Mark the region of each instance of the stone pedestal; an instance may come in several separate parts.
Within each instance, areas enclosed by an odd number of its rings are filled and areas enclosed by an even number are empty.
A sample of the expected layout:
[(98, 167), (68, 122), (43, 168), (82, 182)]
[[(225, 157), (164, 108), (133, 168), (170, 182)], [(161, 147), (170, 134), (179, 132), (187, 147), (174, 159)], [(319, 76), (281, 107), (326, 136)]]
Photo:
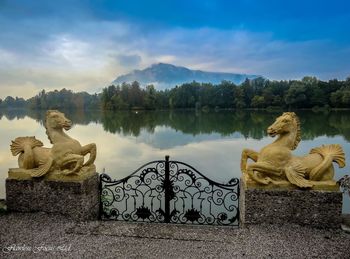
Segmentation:
[(63, 177), (51, 176), (39, 179), (22, 177), (18, 177), (18, 172), (9, 170), (9, 176), (6, 180), (6, 202), (8, 211), (25, 212), (45, 212), (65, 215), (76, 220), (80, 220), (97, 219), (99, 214), (99, 180), (98, 175), (95, 170), (76, 177)]
[(268, 223), (269, 224), (283, 224), (294, 223), (302, 225), (307, 225), (319, 228), (339, 228), (341, 223), (342, 203), (342, 194), (338, 189), (325, 191), (319, 190), (282, 189), (272, 189), (253, 187), (247, 186), (245, 180), (241, 178), (240, 209), (240, 220), (243, 225)]

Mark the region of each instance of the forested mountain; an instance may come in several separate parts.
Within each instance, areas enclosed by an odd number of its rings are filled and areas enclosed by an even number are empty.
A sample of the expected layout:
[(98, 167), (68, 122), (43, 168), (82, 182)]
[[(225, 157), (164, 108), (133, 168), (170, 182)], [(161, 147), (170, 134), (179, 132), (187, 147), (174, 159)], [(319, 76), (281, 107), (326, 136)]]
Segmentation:
[(131, 83), (135, 81), (139, 82), (143, 86), (153, 84), (157, 90), (173, 88), (176, 85), (180, 85), (185, 83), (189, 83), (194, 81), (202, 83), (207, 83), (218, 84), (223, 80), (230, 81), (236, 84), (242, 83), (246, 78), (251, 79), (257, 78), (259, 76), (253, 75), (231, 73), (209, 72), (198, 70), (192, 70), (184, 67), (167, 64), (163, 63), (159, 63), (151, 66), (145, 69), (141, 70), (135, 70), (128, 74), (117, 77), (117, 78), (111, 83), (115, 85), (124, 83)]

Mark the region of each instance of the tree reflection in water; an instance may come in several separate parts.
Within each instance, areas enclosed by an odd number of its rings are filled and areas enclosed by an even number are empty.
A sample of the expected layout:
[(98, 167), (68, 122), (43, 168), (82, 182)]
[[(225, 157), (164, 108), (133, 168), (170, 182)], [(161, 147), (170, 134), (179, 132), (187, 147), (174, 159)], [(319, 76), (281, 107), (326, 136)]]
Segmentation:
[[(212, 134), (216, 133), (222, 136), (228, 136), (236, 132), (241, 133), (245, 138), (262, 139), (266, 135), (266, 128), (283, 112), (279, 111), (267, 112), (268, 111), (243, 110), (229, 111), (225, 110), (204, 112), (191, 110), (181, 110), (177, 111), (126, 111), (112, 112), (90, 111), (64, 111), (71, 119), (75, 124), (86, 125), (92, 122), (102, 124), (105, 131), (112, 133), (117, 133), (127, 136), (139, 136), (141, 131), (146, 131), (152, 134), (157, 126), (164, 126), (169, 127), (184, 134), (189, 134), (194, 136), (202, 134)], [(348, 141), (350, 141), (350, 113), (346, 111), (314, 112), (309, 110), (300, 110), (296, 112), (301, 122), (303, 140), (311, 140), (317, 137), (322, 136), (332, 137), (337, 135), (341, 135)], [(0, 120), (3, 116), (10, 120), (19, 119), (28, 116), (33, 119), (42, 123), (45, 115), (45, 111), (35, 110), (0, 110)]]

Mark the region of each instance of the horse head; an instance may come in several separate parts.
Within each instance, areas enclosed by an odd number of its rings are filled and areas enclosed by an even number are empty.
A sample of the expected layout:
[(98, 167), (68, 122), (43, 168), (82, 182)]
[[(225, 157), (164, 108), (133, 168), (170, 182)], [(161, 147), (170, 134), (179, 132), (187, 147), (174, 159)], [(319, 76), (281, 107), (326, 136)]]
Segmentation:
[(45, 126), (48, 130), (48, 128), (56, 129), (60, 129), (65, 128), (63, 129), (67, 130), (71, 129), (72, 125), (72, 122), (68, 119), (65, 117), (64, 113), (61, 112), (57, 110), (48, 110), (46, 113)]
[(289, 133), (295, 133), (295, 138), (294, 142), (293, 149), (295, 149), (301, 139), (300, 132), (300, 122), (297, 116), (294, 112), (285, 112), (280, 116), (276, 119), (274, 123), (268, 127), (267, 132), (269, 136), (273, 137), (277, 135), (283, 135)]

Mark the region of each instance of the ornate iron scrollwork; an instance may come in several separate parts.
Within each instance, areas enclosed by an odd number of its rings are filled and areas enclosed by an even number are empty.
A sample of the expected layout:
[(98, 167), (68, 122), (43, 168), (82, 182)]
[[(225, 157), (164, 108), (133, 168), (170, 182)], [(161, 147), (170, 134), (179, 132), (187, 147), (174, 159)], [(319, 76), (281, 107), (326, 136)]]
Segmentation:
[(177, 161), (170, 161), (167, 155), (165, 160), (153, 161), (146, 164), (138, 169), (129, 176), (119, 180), (113, 180), (107, 175), (103, 173), (100, 177), (102, 219), (109, 219), (131, 221), (176, 223), (185, 224), (229, 225), (234, 226), (238, 226), (239, 222), (239, 209), (238, 205), (239, 193), (239, 179), (235, 178), (231, 179), (228, 184), (221, 184), (207, 178), (191, 166), (185, 163)]

